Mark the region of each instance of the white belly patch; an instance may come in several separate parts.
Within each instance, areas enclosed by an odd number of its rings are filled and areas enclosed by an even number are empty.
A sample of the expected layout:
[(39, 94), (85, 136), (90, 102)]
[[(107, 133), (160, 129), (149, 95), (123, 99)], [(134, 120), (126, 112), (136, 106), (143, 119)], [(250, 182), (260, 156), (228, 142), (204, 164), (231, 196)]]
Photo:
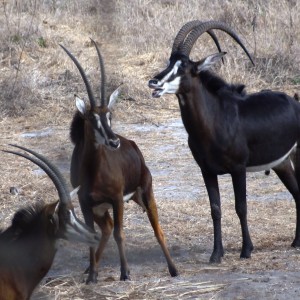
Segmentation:
[(291, 153), (295, 148), (296, 148), (297, 144), (296, 142), (293, 147), (282, 157), (274, 161), (267, 164), (255, 166), (251, 166), (246, 168), (246, 171), (249, 172), (255, 172), (260, 171), (269, 170), (273, 168), (283, 162)]
[[(102, 217), (105, 213), (108, 210), (112, 208), (112, 205), (109, 203), (105, 203), (107, 202), (103, 203), (102, 203), (94, 207), (93, 208), (93, 213), (98, 216)], [(126, 202), (127, 202), (132, 199), (132, 196), (136, 193), (134, 192), (128, 194), (123, 196), (123, 201)]]
[(105, 213), (107, 210), (112, 208), (112, 205), (108, 203), (103, 203), (97, 206), (93, 207), (93, 213), (98, 216), (102, 217)]
[(129, 202), (127, 201), (131, 200), (132, 196), (136, 193), (135, 192), (131, 192), (133, 193), (130, 193), (126, 195), (123, 196), (123, 201), (125, 202)]

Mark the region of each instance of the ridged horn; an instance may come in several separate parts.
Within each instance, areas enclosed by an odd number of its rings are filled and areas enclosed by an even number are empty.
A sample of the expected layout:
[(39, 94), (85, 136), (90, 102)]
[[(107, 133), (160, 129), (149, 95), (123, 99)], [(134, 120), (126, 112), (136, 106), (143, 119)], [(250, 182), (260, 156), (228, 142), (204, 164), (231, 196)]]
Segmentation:
[(78, 69), (84, 82), (88, 96), (90, 102), (91, 108), (94, 108), (96, 105), (96, 103), (94, 95), (92, 91), (92, 89), (85, 73), (82, 67), (78, 61), (63, 45), (59, 44), (60, 46), (67, 54), (72, 60)]
[(108, 105), (106, 97), (106, 77), (105, 72), (104, 61), (97, 44), (92, 38), (91, 40), (95, 47), (97, 52), (99, 63), (101, 75), (100, 95), (101, 102), (101, 106), (105, 106)]
[(239, 44), (246, 54), (254, 66), (254, 63), (251, 56), (246, 48), (241, 41), (237, 34), (226, 24), (222, 22), (216, 21), (208, 21), (201, 24), (200, 24), (192, 30), (186, 38), (183, 44), (182, 43), (178, 50), (182, 53), (188, 56), (189, 56), (193, 46), (197, 40), (203, 33), (213, 29), (216, 29), (221, 30), (225, 32), (229, 35)]
[(26, 154), (14, 151), (8, 150), (1, 150), (4, 152), (13, 154), (27, 159), (39, 166), (40, 168), (44, 170), (46, 174), (47, 174), (54, 184), (58, 192), (60, 203), (65, 204), (67, 204), (71, 202), (71, 200), (66, 181), (56, 166), (43, 156), (39, 154), (32, 150), (28, 149), (24, 147), (13, 144), (9, 145), (18, 148), (34, 155), (35, 157), (30, 156)]
[[(199, 20), (195, 20), (191, 21), (182, 26), (182, 27), (179, 31), (174, 40), (172, 48), (172, 54), (177, 51), (178, 51), (179, 47), (183, 44), (185, 39), (190, 32), (196, 27), (203, 23), (205, 23)], [(215, 43), (217, 47), (219, 52), (222, 52), (219, 42), (217, 38), (217, 37), (212, 30), (208, 30), (207, 32), (211, 37)]]

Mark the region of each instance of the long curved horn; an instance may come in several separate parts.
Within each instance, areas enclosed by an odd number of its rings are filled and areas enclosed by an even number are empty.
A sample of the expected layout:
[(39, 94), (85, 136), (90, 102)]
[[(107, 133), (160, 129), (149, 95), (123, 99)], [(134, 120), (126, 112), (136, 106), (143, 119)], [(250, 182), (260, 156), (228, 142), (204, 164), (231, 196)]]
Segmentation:
[(189, 56), (193, 46), (198, 38), (205, 32), (214, 29), (222, 30), (232, 37), (241, 47), (244, 51), (254, 66), (253, 58), (252, 60), (252, 58), (248, 51), (241, 41), (237, 34), (226, 24), (222, 22), (216, 21), (208, 21), (201, 24), (200, 24), (190, 32), (190, 33), (186, 38), (183, 44), (182, 43), (178, 50), (182, 53), (188, 56)]
[(108, 105), (106, 98), (106, 92), (105, 94), (106, 88), (106, 77), (105, 72), (104, 61), (97, 44), (96, 43), (92, 38), (91, 40), (95, 47), (97, 52), (99, 61), (101, 76), (100, 96), (101, 100), (101, 106), (105, 106)]
[(30, 153), (36, 157), (32, 157), (26, 154), (14, 151), (8, 150), (1, 150), (4, 152), (9, 153), (20, 156), (29, 160), (37, 165), (42, 169), (44, 170), (46, 174), (47, 174), (54, 184), (58, 192), (61, 203), (66, 204), (70, 203), (71, 201), (70, 195), (68, 191), (67, 184), (64, 178), (60, 172), (55, 165), (54, 165), (47, 159), (41, 155), (31, 150), (24, 147), (12, 144), (9, 145), (20, 149), (21, 149)]
[[(177, 51), (178, 51), (179, 47), (183, 44), (186, 37), (192, 30), (204, 22), (203, 22), (199, 20), (194, 20), (192, 21), (191, 21), (182, 26), (182, 27), (179, 31), (174, 40), (172, 48), (172, 54)], [(211, 37), (215, 43), (217, 47), (219, 52), (223, 52), (221, 48), (218, 40), (217, 37), (212, 30), (208, 30), (207, 32)]]
[(90, 101), (91, 108), (94, 108), (96, 105), (96, 103), (94, 95), (92, 91), (92, 89), (85, 73), (82, 67), (78, 61), (63, 45), (59, 44), (61, 48), (65, 51), (75, 64), (78, 69), (85, 84), (86, 90), (88, 94), (89, 101)]

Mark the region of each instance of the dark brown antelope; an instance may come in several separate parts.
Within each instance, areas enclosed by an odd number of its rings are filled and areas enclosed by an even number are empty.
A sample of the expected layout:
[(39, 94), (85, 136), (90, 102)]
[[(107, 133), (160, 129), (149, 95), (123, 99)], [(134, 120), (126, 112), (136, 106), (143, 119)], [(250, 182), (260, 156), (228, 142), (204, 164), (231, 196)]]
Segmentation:
[[(98, 265), (104, 249), (113, 229), (114, 237), (118, 247), (120, 257), (121, 269), (120, 280), (130, 280), (129, 270), (125, 253), (123, 225), (124, 202), (132, 199), (146, 211), (156, 237), (165, 255), (171, 276), (177, 276), (177, 271), (168, 251), (163, 232), (159, 224), (157, 210), (152, 188), (152, 179), (151, 174), (138, 147), (134, 142), (114, 133), (111, 128), (111, 110), (117, 98), (118, 90), (112, 93), (108, 100), (105, 95), (106, 89), (104, 63), (96, 43), (92, 41), (96, 48), (99, 60), (101, 73), (101, 105), (97, 106), (90, 84), (83, 69), (77, 60), (66, 48), (62, 47), (77, 67), (85, 84), (91, 108), (86, 107), (85, 103), (77, 97), (76, 104), (78, 111), (74, 116), (71, 126), (70, 135), (75, 147), (72, 155), (71, 168), (71, 182), (74, 187), (80, 186), (78, 193), (80, 205), (87, 225), (94, 230), (94, 221), (100, 227), (102, 234), (98, 249), (90, 247), (90, 264), (87, 270), (88, 274), (87, 283), (96, 282), (98, 273)], [(109, 213), (111, 207), (113, 211), (113, 221)]]
[[(214, 244), (212, 254), (210, 258), (210, 262), (220, 262), (224, 253), (221, 232), (221, 208), (218, 181), (218, 175), (231, 174), (235, 196), (235, 208), (241, 224), (243, 242), (240, 258), (250, 258), (253, 247), (247, 224), (246, 181), (246, 172), (273, 169), (294, 198), (296, 205), (297, 216), (295, 237), (292, 247), (300, 247), (300, 154), (300, 104), (293, 98), (281, 92), (275, 92), (267, 90), (251, 94), (245, 94), (243, 85), (231, 85), (208, 70), (224, 56), (224, 52), (211, 55), (197, 62), (191, 61), (189, 56), (194, 44), (203, 33), (213, 30), (222, 30), (231, 36), (243, 49), (252, 62), (252, 58), (235, 32), (227, 25), (221, 22), (211, 21), (205, 22), (193, 21), (182, 27), (174, 41), (168, 67), (149, 81), (149, 87), (153, 89), (153, 97), (160, 97), (165, 94), (176, 94), (181, 112), (182, 120), (188, 134), (188, 141), (190, 149), (201, 170), (209, 197), (214, 228)], [(296, 149), (294, 168), (291, 163), (290, 155)]]
[(100, 237), (89, 229), (86, 225), (79, 221), (75, 214), (71, 201), (66, 182), (60, 172), (50, 161), (39, 154), (33, 151), (17, 145), (11, 145), (32, 154), (33, 156), (23, 153), (7, 150), (3, 152), (11, 153), (25, 158), (33, 162), (45, 171), (54, 184), (58, 192), (59, 200), (49, 204), (40, 203), (21, 209), (14, 215), (11, 226), (0, 233), (0, 300), (21, 300), (29, 299), (34, 289), (46, 274), (50, 268), (57, 250), (56, 243), (59, 238), (65, 239), (71, 241), (82, 242), (92, 246), (99, 242)]

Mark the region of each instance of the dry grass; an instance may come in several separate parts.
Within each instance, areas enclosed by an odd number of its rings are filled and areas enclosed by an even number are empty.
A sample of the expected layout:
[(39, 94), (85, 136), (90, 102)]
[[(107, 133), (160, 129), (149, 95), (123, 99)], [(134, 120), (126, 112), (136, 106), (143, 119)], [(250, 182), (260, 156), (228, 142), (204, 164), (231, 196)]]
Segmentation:
[[(201, 175), (189, 152), (184, 131), (181, 124), (176, 99), (170, 96), (153, 101), (146, 83), (167, 61), (174, 36), (182, 24), (193, 19), (215, 19), (225, 21), (235, 28), (256, 60), (256, 66), (252, 68), (243, 52), (224, 34), (218, 33), (222, 47), (228, 54), (225, 65), (220, 67), (219, 73), (230, 80), (246, 83), (249, 91), (265, 88), (280, 89), (292, 94), (299, 89), (300, 81), (299, 59), (300, 45), (299, 1), (271, 1), (171, 0), (153, 1), (149, 0), (115, 1), (78, 0), (72, 1), (19, 1), (5, 0), (0, 3), (0, 37), (2, 42), (0, 46), (1, 89), (0, 102), (0, 148), (11, 142), (34, 148), (52, 159), (68, 177), (68, 166), (72, 149), (67, 131), (74, 111), (73, 93), (85, 96), (85, 90), (76, 69), (58, 45), (62, 43), (76, 55), (84, 67), (94, 86), (98, 87), (99, 73), (96, 53), (88, 37), (94, 38), (101, 46), (109, 79), (109, 90), (123, 81), (123, 99), (116, 108), (114, 118), (116, 131), (135, 140), (140, 147), (152, 172), (161, 221), (174, 258), (181, 274), (180, 278), (172, 279), (168, 277), (166, 266), (145, 215), (133, 203), (126, 206), (126, 230), (128, 254), (133, 282), (119, 283), (119, 265), (114, 241), (110, 240), (101, 269), (99, 283), (94, 286), (84, 286), (82, 272), (88, 260), (85, 247), (68, 245), (59, 251), (53, 267), (35, 295), (36, 299), (134, 299), (210, 299), (231, 298), (235, 295), (246, 298), (261, 297), (253, 287), (250, 295), (246, 294), (248, 285), (258, 283), (262, 272), (292, 272), (299, 268), (298, 251), (288, 248), (294, 236), (295, 210), (289, 195), (273, 175), (267, 178), (262, 174), (251, 175), (248, 182), (249, 224), (255, 248), (252, 260), (242, 261), (238, 259), (241, 245), (240, 228), (235, 212), (230, 177), (221, 177), (221, 186), (223, 209), (223, 235), (226, 254), (221, 265), (211, 266), (208, 261), (212, 248), (212, 225), (207, 197)], [(2, 153), (0, 164), (2, 175), (0, 179), (1, 200), (0, 221), (2, 227), (8, 226), (14, 212), (19, 208), (42, 198), (47, 202), (57, 197), (54, 188), (48, 179), (33, 172), (36, 167), (23, 160)], [(193, 59), (199, 59), (216, 50), (212, 42), (204, 35), (193, 50)], [(19, 188), (20, 194), (14, 197), (8, 191), (13, 185)], [(38, 136), (29, 139), (23, 133), (38, 132)], [(243, 286), (243, 291), (231, 289), (237, 285)], [(233, 290), (230, 296), (223, 293)], [(80, 214), (78, 204), (75, 209)], [(51, 134), (42, 136), (45, 131)]]
[[(164, 63), (168, 57), (172, 40), (182, 24), (192, 19), (215, 19), (227, 22), (237, 30), (244, 40), (247, 47), (256, 58), (256, 68), (251, 68), (244, 53), (224, 34), (218, 33), (224, 50), (228, 52), (227, 64), (221, 68), (220, 73), (230, 80), (235, 81), (246, 82), (250, 90), (256, 90), (262, 88), (282, 88), (286, 85), (290, 91), (293, 84), (298, 89), (300, 82), (299, 59), (299, 50), (300, 30), (298, 14), (300, 5), (298, 1), (220, 1), (209, 2), (193, 0), (187, 2), (179, 1), (159, 1), (133, 0), (129, 6), (126, 1), (36, 1), (2, 1), (1, 6), (1, 24), (0, 35), (3, 42), (0, 47), (2, 80), (0, 101), (4, 107), (0, 115), (16, 115), (34, 113), (29, 109), (35, 103), (44, 110), (52, 101), (58, 106), (66, 95), (84, 91), (74, 67), (57, 44), (62, 43), (71, 49), (77, 55), (91, 77), (97, 84), (97, 69), (92, 66), (97, 66), (97, 59), (88, 37), (92, 37), (100, 42), (112, 83), (124, 82), (129, 94), (135, 99), (150, 102), (147, 81)], [(193, 51), (194, 58), (198, 59), (215, 50), (213, 43), (204, 36)]]

